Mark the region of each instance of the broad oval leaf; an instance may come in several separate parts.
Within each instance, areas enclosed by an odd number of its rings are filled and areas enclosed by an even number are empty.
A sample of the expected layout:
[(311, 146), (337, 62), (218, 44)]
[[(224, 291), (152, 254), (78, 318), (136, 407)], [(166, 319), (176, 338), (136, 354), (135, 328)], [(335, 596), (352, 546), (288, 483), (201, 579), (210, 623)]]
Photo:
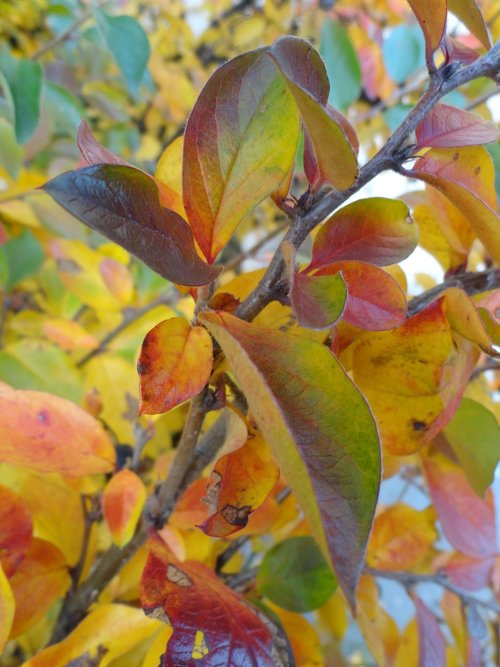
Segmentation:
[(123, 469), (113, 476), (105, 488), (102, 497), (102, 505), (104, 518), (109, 529), (114, 543), (121, 547), (128, 543), (133, 536), (146, 499), (146, 490), (142, 481), (134, 472), (128, 469)]
[(258, 431), (250, 434), (245, 444), (221, 457), (215, 464), (210, 478), (207, 496), (210, 505), (215, 510), (199, 527), (208, 535), (216, 537), (224, 537), (244, 528), (247, 524), (250, 514), (263, 504), (279, 480), (279, 470), (261, 433)]
[(330, 264), (319, 269), (311, 278), (321, 279), (321, 277), (341, 275), (344, 283), (347, 287), (347, 296), (342, 318), (351, 324), (364, 329), (375, 331), (393, 329), (404, 323), (407, 310), (407, 304), (405, 295), (398, 283), (392, 276), (382, 269), (364, 262), (347, 260)]
[(425, 181), (436, 188), (449, 198), (454, 205), (465, 215), (479, 238), (495, 261), (500, 262), (500, 217), (498, 213), (494, 179), (493, 161), (484, 147), (466, 147), (457, 149), (441, 148), (433, 148), (417, 160), (411, 172), (412, 176)]
[(123, 165), (112, 165), (102, 164), (64, 173), (42, 186), (59, 204), (91, 228), (100, 232), (132, 253), (165, 278), (184, 285), (202, 285), (212, 281), (218, 274), (218, 270), (207, 265), (197, 254), (191, 230), (187, 224), (179, 215), (161, 206), (158, 188), (151, 178), (139, 170)]
[(300, 613), (314, 610), (326, 603), (337, 587), (337, 582), (330, 568), (321, 551), (312, 537), (308, 536), (294, 536), (276, 544), (266, 553), (258, 571), (257, 586), (260, 593), (279, 606), (290, 611)]
[(141, 604), (147, 615), (170, 624), (174, 630), (161, 661), (161, 667), (173, 667), (192, 664), (193, 656), (209, 667), (237, 664), (249, 664), (270, 667), (283, 664), (277, 657), (269, 622), (262, 619), (261, 614), (239, 595), (230, 589), (205, 565), (197, 561), (178, 562), (171, 557), (164, 545), (158, 539), (150, 541), (150, 550), (141, 583)]
[(426, 61), (429, 66), (433, 66), (433, 53), (438, 49), (445, 30), (447, 14), (447, 0), (408, 0), (408, 1), (420, 25), (425, 38), (426, 48)]
[(497, 466), (500, 458), (500, 427), (494, 414), (481, 404), (470, 399), (464, 398), (453, 418), (444, 430), (444, 434), (474, 490), (479, 496), (483, 497), (488, 487), (492, 484)]
[(348, 259), (359, 260), (381, 266), (397, 263), (409, 256), (416, 246), (418, 239), (416, 226), (413, 222), (406, 204), (402, 201), (377, 197), (355, 201), (336, 212), (319, 230), (314, 240), (312, 258), (309, 269), (316, 269), (332, 262)]
[(323, 551), (334, 567), (340, 584), (352, 605), (370, 531), (380, 483), (380, 452), (377, 430), (366, 401), (329, 350), (321, 344), (296, 336), (246, 323), (226, 313), (205, 312), (199, 316), (220, 344), (237, 379), (248, 399), (250, 408), (288, 482), (296, 495), (309, 522), (312, 531)]
[(203, 388), (208, 381), (212, 370), (212, 344), (210, 336), (204, 328), (197, 326), (191, 327), (187, 321), (181, 318), (172, 318), (159, 323), (147, 334), (142, 346), (138, 362), (141, 395), (140, 414), (160, 414), (193, 397)]
[(287, 176), (295, 157), (299, 133), (299, 118), (296, 104), (283, 78), (268, 55), (262, 49), (233, 58), (214, 73), (202, 91), (188, 120), (184, 137), (183, 164), (183, 189), (184, 207), (197, 242), (210, 264), (230, 239), (240, 221), (262, 200), (276, 190)]
[(0, 461), (36, 468), (41, 471), (58, 472), (64, 475), (74, 476), (113, 471), (115, 460), (115, 451), (109, 438), (100, 423), (74, 404), (69, 401), (47, 393), (25, 390), (15, 390), (3, 385), (0, 394)]
[(336, 117), (330, 113), (326, 107), (328, 98), (329, 84), (324, 64), (319, 55), (310, 44), (301, 39), (293, 37), (284, 37), (276, 42), (268, 51), (282, 74), (298, 106), (306, 132), (309, 151), (309, 160), (314, 159), (314, 179), (311, 185), (316, 189), (327, 183), (339, 189), (345, 189), (351, 186), (358, 173), (357, 160), (352, 147)]
[(475, 114), (444, 104), (436, 104), (426, 115), (415, 131), (417, 143), (417, 148), (428, 147), (458, 147), (479, 145), (494, 142), (499, 138), (499, 131), (496, 125), (486, 121)]
[(489, 50), (492, 44), (488, 31), (487, 25), (483, 16), (480, 8), (476, 0), (448, 0), (448, 9), (469, 29), (471, 33), (475, 35), (484, 47)]
[(478, 497), (469, 484), (463, 469), (434, 447), (422, 453), (423, 467), (431, 498), (437, 512), (445, 536), (455, 549), (468, 556), (479, 558), (494, 555), (497, 551), (497, 543), (494, 500), (492, 491), (487, 489), (484, 500)]
[(33, 528), (31, 513), (22, 498), (8, 488), (0, 485), (0, 564), (7, 578), (13, 575), (23, 560), (31, 544)]

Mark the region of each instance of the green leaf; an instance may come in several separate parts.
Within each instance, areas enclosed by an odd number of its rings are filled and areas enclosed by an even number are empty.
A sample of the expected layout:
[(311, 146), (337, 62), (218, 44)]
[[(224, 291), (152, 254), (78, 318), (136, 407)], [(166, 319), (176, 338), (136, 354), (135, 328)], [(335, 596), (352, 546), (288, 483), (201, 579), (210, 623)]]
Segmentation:
[(17, 179), (21, 168), (24, 154), (22, 147), (17, 144), (14, 127), (6, 120), (0, 117), (0, 164), (15, 181)]
[(323, 24), (320, 41), (320, 52), (325, 63), (331, 86), (328, 102), (342, 110), (358, 99), (361, 91), (361, 67), (354, 47), (346, 30), (338, 22), (328, 19)]
[(257, 585), (259, 592), (281, 607), (293, 612), (302, 613), (314, 610), (325, 604), (337, 587), (337, 582), (321, 551), (312, 537), (306, 536), (296, 536), (285, 540), (277, 544), (267, 552), (260, 567), (257, 579)]
[(225, 312), (202, 312), (199, 317), (222, 347), (229, 365), (247, 398), (250, 409), (286, 479), (297, 497), (313, 533), (325, 556), (334, 567), (340, 585), (354, 608), (355, 592), (364, 561), (367, 540), (370, 532), (379, 488), (381, 469), (379, 440), (376, 425), (365, 399), (329, 350), (321, 344), (295, 335), (246, 323)]
[(385, 66), (389, 75), (395, 83), (401, 84), (420, 68), (425, 66), (425, 45), (424, 38), (420, 30), (417, 26), (410, 27), (405, 25), (400, 25), (393, 29), (384, 41), (382, 50)]
[(30, 138), (38, 125), (40, 110), (40, 98), (42, 86), (42, 69), (40, 64), (28, 59), (16, 59), (3, 49), (0, 53), (0, 85), (7, 90), (3, 91), (9, 96), (13, 111), (16, 137), (18, 143), (26, 143)]
[(76, 96), (66, 89), (60, 86), (50, 82), (46, 82), (44, 88), (44, 101), (47, 107), (55, 134), (66, 134), (73, 137), (77, 130), (83, 116), (85, 116), (85, 111), (82, 105)]
[(444, 433), (472, 487), (479, 496), (484, 497), (486, 490), (493, 482), (496, 467), (500, 459), (500, 427), (494, 414), (482, 405), (470, 399), (464, 398), (450, 423), (446, 426)]
[(23, 339), (8, 345), (0, 351), (0, 379), (17, 389), (29, 389), (50, 392), (79, 404), (82, 399), (83, 395), (82, 380), (71, 358), (63, 350), (45, 341), (34, 339)]
[(7, 269), (7, 273), (5, 287), (9, 290), (23, 280), (36, 274), (40, 268), (45, 258), (45, 255), (39, 242), (29, 230), (24, 230), (20, 235), (9, 240), (0, 247), (0, 254), (3, 255)]
[(98, 10), (94, 13), (97, 26), (99, 31), (123, 75), (131, 92), (136, 94), (145, 72), (150, 55), (150, 45), (146, 34), (136, 19), (130, 16), (110, 16), (102, 10)]

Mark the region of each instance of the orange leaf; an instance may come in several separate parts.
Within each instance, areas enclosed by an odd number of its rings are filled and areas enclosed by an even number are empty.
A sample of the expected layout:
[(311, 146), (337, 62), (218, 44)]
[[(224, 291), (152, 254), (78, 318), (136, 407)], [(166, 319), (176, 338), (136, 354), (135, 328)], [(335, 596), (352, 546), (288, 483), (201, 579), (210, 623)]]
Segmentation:
[(433, 54), (439, 46), (445, 29), (447, 14), (447, 0), (408, 0), (408, 1), (421, 27), (424, 34), (426, 47), (426, 61), (429, 65), (433, 64)]
[(486, 49), (489, 50), (491, 46), (491, 40), (488, 33), (488, 29), (480, 8), (476, 0), (448, 0), (448, 9), (469, 29), (471, 33), (475, 35)]
[(425, 181), (439, 190), (465, 215), (479, 238), (495, 261), (500, 262), (500, 218), (498, 213), (494, 179), (495, 172), (492, 160), (485, 148), (481, 146), (458, 148), (457, 149), (443, 148), (432, 149), (416, 161), (411, 173), (414, 177)]
[(368, 546), (367, 563), (372, 567), (388, 570), (396, 571), (414, 568), (429, 552), (438, 535), (435, 525), (435, 511), (431, 508), (420, 511), (406, 505), (399, 504), (388, 507), (376, 517), (370, 541)]
[(271, 666), (275, 664), (272, 633), (269, 627), (269, 621), (265, 622), (260, 613), (239, 595), (230, 589), (208, 568), (200, 562), (192, 561), (177, 564), (159, 540), (150, 540), (151, 549), (143, 575), (142, 583), (141, 602), (146, 614), (170, 624), (174, 629), (173, 635), (168, 642), (163, 660), (165, 666), (189, 665), (200, 659), (206, 667), (235, 664)]
[(42, 392), (3, 388), (0, 392), (0, 459), (5, 462), (29, 466), (42, 471), (57, 472), (70, 476), (75, 476), (113, 471), (115, 460), (115, 451), (103, 427), (93, 418), (73, 403), (54, 395)]
[(373, 578), (363, 575), (360, 580), (357, 596), (358, 623), (368, 647), (379, 665), (387, 667), (393, 666), (399, 642), (399, 632), (395, 622), (380, 605), (379, 595), (377, 585)]
[(173, 318), (159, 323), (149, 332), (144, 340), (139, 357), (138, 366), (140, 377), (141, 399), (140, 414), (157, 414), (165, 412), (196, 395), (208, 382), (212, 369), (212, 344), (210, 336), (205, 328), (197, 326), (191, 327), (187, 321), (181, 318)]
[(241, 447), (220, 458), (216, 463), (212, 472), (207, 495), (216, 510), (210, 517), (199, 526), (206, 534), (216, 537), (224, 537), (246, 526), (250, 513), (262, 505), (273, 489), (279, 478), (279, 470), (261, 433), (257, 432), (250, 435), (246, 443)]
[(31, 515), (24, 501), (16, 494), (4, 486), (0, 486), (0, 563), (7, 578), (13, 575), (25, 557), (32, 539), (32, 520)]
[(102, 501), (104, 517), (112, 536), (114, 543), (121, 547), (128, 543), (133, 536), (146, 499), (146, 490), (142, 481), (135, 473), (127, 469), (123, 469), (113, 476), (104, 490)]
[(25, 559), (12, 578), (11, 583), (13, 593), (16, 600), (16, 611), (10, 637), (15, 638), (37, 623), (48, 611), (56, 600), (63, 597), (71, 582), (65, 558), (58, 548), (46, 541), (38, 538), (34, 538), (30, 549)]

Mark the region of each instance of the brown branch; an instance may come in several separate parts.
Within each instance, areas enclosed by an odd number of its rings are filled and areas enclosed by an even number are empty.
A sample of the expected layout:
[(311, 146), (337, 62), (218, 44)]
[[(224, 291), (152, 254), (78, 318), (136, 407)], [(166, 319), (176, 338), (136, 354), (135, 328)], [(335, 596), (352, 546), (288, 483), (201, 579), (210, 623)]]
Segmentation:
[(260, 250), (270, 241), (288, 228), (289, 224), (289, 220), (287, 220), (278, 225), (271, 231), (253, 246), (247, 250), (239, 254), (224, 265), (224, 272), (236, 269), (243, 262), (247, 259), (253, 256)]
[(375, 569), (377, 568), (365, 567), (364, 573), (370, 576), (396, 581), (406, 588), (411, 588), (418, 584), (436, 584), (449, 591), (458, 597), (464, 605), (470, 605), (481, 606), (500, 615), (500, 606), (494, 602), (478, 598), (456, 586), (450, 581), (446, 575), (439, 573), (429, 575), (404, 572), (397, 572)]
[[(401, 164), (408, 155), (405, 151), (416, 127), (424, 117), (439, 101), (443, 96), (455, 89), (477, 78), (486, 76), (497, 77), (500, 66), (500, 44), (496, 44), (484, 57), (465, 67), (460, 68), (449, 76), (447, 67), (441, 68), (432, 78), (428, 89), (421, 99), (391, 136), (383, 148), (361, 169), (355, 182), (350, 188), (344, 191), (333, 190), (319, 193), (312, 207), (306, 211), (297, 207), (294, 212), (291, 227), (284, 240), (289, 241), (298, 249), (313, 229), (333, 214), (337, 208), (379, 174), (388, 169), (399, 170)], [(252, 320), (265, 306), (276, 298), (277, 288), (281, 286), (285, 268), (281, 247), (276, 252), (266, 272), (257, 286), (234, 313), (242, 319)]]
[(100, 343), (98, 347), (89, 352), (76, 363), (77, 367), (82, 367), (90, 361), (94, 357), (106, 351), (108, 345), (128, 327), (153, 309), (161, 305), (171, 305), (176, 302), (177, 294), (177, 290), (170, 290), (153, 300), (149, 303), (142, 307), (136, 308), (130, 308), (125, 310), (122, 322), (107, 334)]

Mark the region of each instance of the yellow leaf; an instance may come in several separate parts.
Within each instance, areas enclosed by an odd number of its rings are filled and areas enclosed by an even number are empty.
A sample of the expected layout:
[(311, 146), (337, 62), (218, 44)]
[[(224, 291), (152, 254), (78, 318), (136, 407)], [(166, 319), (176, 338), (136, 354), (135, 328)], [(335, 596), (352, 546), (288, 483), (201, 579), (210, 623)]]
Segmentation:
[(1, 565), (0, 566), (0, 652), (3, 650), (10, 633), (14, 617), (15, 607), (15, 599), (10, 585)]

